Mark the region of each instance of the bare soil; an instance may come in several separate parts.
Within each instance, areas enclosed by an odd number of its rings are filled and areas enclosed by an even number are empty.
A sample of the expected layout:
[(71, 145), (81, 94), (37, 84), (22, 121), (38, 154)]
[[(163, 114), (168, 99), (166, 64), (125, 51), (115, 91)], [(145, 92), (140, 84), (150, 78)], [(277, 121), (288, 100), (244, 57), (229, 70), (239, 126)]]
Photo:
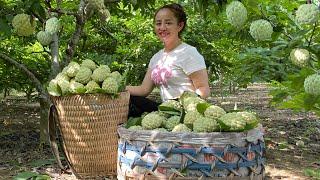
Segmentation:
[[(265, 129), (266, 156), (267, 160), (266, 167), (266, 179), (286, 179), (290, 180), (294, 179), (305, 180), (318, 178), (308, 176), (305, 172), (307, 169), (320, 171), (320, 121), (318, 117), (311, 113), (297, 113), (287, 109), (283, 110), (274, 108), (269, 105), (270, 96), (268, 94), (268, 87), (264, 84), (255, 84), (245, 89), (241, 89), (232, 94), (220, 93), (218, 89), (214, 89), (217, 95), (210, 98), (212, 102), (221, 106), (227, 110), (236, 108), (240, 110), (251, 110), (258, 114)], [(53, 179), (60, 179), (71, 180), (76, 179), (74, 175), (61, 172), (58, 167), (51, 152), (51, 148), (47, 145), (39, 146), (39, 112), (40, 108), (38, 103), (29, 103), (18, 101), (20, 102), (4, 102), (0, 103), (0, 179), (11, 179), (20, 172), (31, 171), (49, 175)], [(105, 179), (115, 179), (115, 177), (109, 177)]]

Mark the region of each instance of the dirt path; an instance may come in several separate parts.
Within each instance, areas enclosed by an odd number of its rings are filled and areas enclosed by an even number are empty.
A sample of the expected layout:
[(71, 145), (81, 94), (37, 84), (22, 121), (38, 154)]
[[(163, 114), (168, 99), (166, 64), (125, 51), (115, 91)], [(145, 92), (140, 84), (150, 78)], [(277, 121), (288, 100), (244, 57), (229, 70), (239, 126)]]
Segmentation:
[[(267, 86), (263, 84), (255, 84), (234, 94), (223, 97), (219, 96), (210, 98), (212, 101), (228, 110), (232, 109), (236, 106), (237, 109), (243, 109), (255, 111), (259, 115), (266, 130), (265, 139), (267, 150), (266, 179), (296, 179), (303, 180), (312, 178), (305, 175), (308, 170), (320, 170), (320, 120), (315, 115), (306, 113), (295, 113), (289, 110), (281, 110), (270, 107), (268, 103), (270, 99), (268, 92)], [(2, 103), (0, 107), (0, 179), (12, 179), (17, 173), (27, 171), (36, 171), (42, 174), (48, 174), (54, 179), (64, 179), (68, 180), (77, 179), (72, 175), (64, 174), (60, 174), (52, 155), (50, 147), (39, 147), (39, 133), (38, 129), (39, 125), (39, 104), (35, 103), (29, 104), (12, 104), (6, 105)]]

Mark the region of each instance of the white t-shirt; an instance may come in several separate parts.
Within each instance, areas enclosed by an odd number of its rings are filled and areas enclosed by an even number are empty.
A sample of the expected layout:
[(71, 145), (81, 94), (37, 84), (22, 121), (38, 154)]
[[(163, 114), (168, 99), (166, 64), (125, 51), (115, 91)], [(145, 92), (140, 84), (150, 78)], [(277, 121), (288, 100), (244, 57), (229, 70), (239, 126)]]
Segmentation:
[(160, 94), (163, 102), (164, 101), (171, 99), (179, 98), (181, 94), (185, 91), (193, 91), (195, 90), (191, 80), (188, 76), (192, 73), (206, 68), (205, 62), (203, 56), (198, 52), (196, 48), (192, 46), (185, 43), (181, 43), (181, 44), (171, 51), (169, 52), (164, 52), (164, 49), (161, 50), (154, 55), (151, 59), (148, 67), (152, 70), (151, 77), (155, 85), (160, 88)]

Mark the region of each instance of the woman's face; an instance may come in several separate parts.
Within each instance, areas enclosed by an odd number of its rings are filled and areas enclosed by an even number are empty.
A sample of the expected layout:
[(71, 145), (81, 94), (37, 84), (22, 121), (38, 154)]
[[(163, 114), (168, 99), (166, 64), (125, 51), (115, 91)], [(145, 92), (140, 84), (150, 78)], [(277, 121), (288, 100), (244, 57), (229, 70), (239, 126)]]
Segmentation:
[(177, 18), (175, 17), (173, 12), (166, 8), (159, 10), (155, 17), (155, 31), (160, 40), (164, 43), (173, 43), (178, 40), (179, 40), (179, 33), (183, 27), (183, 21), (182, 23), (178, 23)]

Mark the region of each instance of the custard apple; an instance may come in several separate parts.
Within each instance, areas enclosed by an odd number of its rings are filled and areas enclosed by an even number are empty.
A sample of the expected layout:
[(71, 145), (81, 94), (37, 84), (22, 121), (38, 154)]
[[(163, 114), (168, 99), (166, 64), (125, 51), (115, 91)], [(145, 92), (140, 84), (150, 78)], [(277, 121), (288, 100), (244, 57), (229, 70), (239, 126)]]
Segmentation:
[(194, 121), (199, 118), (203, 117), (202, 114), (201, 115), (198, 111), (194, 110), (193, 111), (189, 111), (185, 114), (184, 118), (183, 123), (189, 127), (192, 128)]
[(63, 71), (65, 73), (70, 77), (71, 77), (71, 78), (76, 76), (80, 68), (80, 66), (77, 62), (73, 61), (69, 63), (68, 66), (65, 67)]
[(237, 28), (241, 28), (245, 23), (247, 19), (247, 11), (244, 5), (239, 1), (232, 1), (226, 8), (226, 13), (228, 21), (235, 27)]
[(313, 4), (303, 4), (299, 6), (296, 12), (296, 16), (295, 18), (297, 23), (300, 24), (312, 24), (318, 21), (319, 17), (319, 10), (317, 6)]
[(193, 131), (184, 124), (179, 124), (175, 126), (172, 130), (172, 132), (189, 132)]
[(172, 130), (176, 125), (180, 124), (180, 118), (182, 117), (178, 116), (172, 116), (166, 120), (164, 124), (164, 126), (168, 131), (172, 131)]
[(105, 7), (104, 0), (88, 0), (88, 5), (89, 7), (97, 10), (104, 9), (105, 9)]
[(12, 25), (17, 34), (17, 35), (22, 36), (29, 36), (33, 34), (35, 30), (36, 26), (36, 24), (34, 20), (32, 19), (30, 15), (24, 14), (18, 14), (13, 18), (12, 23)]
[(143, 130), (143, 127), (138, 125), (134, 125), (132, 126), (131, 126), (127, 129), (132, 130)]
[(70, 82), (64, 79), (58, 79), (57, 82), (61, 90), (61, 92), (62, 96), (67, 95), (70, 91)]
[(217, 119), (223, 115), (227, 113), (225, 111), (224, 109), (220, 107), (215, 105), (213, 105), (209, 106), (206, 110), (205, 109), (204, 116), (212, 119)]
[(70, 81), (70, 78), (63, 72), (58, 73), (60, 74), (56, 74), (58, 75), (54, 78), (57, 80), (63, 80)]
[(75, 79), (76, 81), (85, 85), (86, 84), (91, 80), (92, 71), (88, 68), (83, 66), (82, 68), (81, 66), (75, 77)]
[(178, 111), (180, 111), (180, 113), (183, 109), (180, 103), (178, 102), (180, 101), (173, 100), (169, 99), (171, 100), (168, 100), (164, 102), (162, 102), (159, 106), (160, 111), (161, 109), (168, 110), (172, 109)]
[(193, 131), (196, 132), (205, 132), (209, 133), (211, 132), (218, 131), (219, 129), (219, 125), (215, 119), (213, 119), (206, 117), (199, 117), (201, 118), (198, 118), (194, 121), (193, 126)]
[(95, 81), (99, 83), (99, 82), (103, 82), (109, 75), (110, 77), (110, 71), (109, 67), (105, 65), (102, 65), (100, 66), (93, 71), (91, 78)]
[(37, 33), (37, 39), (41, 44), (45, 46), (50, 44), (52, 40), (52, 35), (49, 33), (45, 31), (41, 31)]
[(296, 48), (297, 49), (293, 49), (290, 54), (290, 59), (292, 62), (294, 64), (300, 67), (305, 67), (308, 63), (310, 58), (310, 54), (308, 50), (304, 49)]
[(107, 77), (103, 82), (102, 85), (102, 89), (105, 90), (106, 93), (115, 94), (117, 94), (119, 89), (119, 85), (116, 79), (115, 79), (111, 77)]
[(70, 93), (75, 94), (82, 94), (86, 92), (86, 89), (84, 85), (78, 82), (77, 82), (73, 79), (74, 80), (70, 80)]
[(182, 105), (184, 109), (186, 112), (190, 111), (194, 111), (198, 110), (196, 108), (199, 103), (203, 103), (207, 102), (199, 97), (187, 97), (186, 99), (185, 97)]
[(97, 68), (97, 66), (95, 62), (89, 59), (84, 59), (86, 60), (82, 61), (81, 66), (86, 67), (93, 71)]
[(53, 96), (61, 96), (61, 91), (60, 86), (59, 88), (57, 81), (58, 83), (57, 79), (52, 79), (49, 83), (49, 84), (47, 88), (49, 94)]
[(304, 84), (304, 88), (306, 93), (317, 96), (320, 95), (320, 75), (318, 74), (314, 74), (309, 76), (305, 79)]
[(88, 82), (85, 87), (87, 91), (85, 92), (88, 93), (95, 93), (99, 90), (101, 89), (98, 83), (92, 80)]
[(168, 132), (168, 130), (164, 128), (155, 128), (157, 129), (153, 129), (153, 131), (166, 132)]
[(57, 33), (60, 29), (60, 21), (57, 19), (59, 18), (53, 17), (51, 18), (46, 21), (45, 30), (47, 32), (53, 34), (53, 33)]
[(161, 125), (162, 125), (165, 120), (166, 122), (166, 118), (162, 116), (157, 112), (152, 112), (144, 116), (141, 122), (141, 124), (144, 129), (149, 130), (155, 129), (161, 127)]
[(119, 84), (122, 80), (122, 76), (118, 71), (114, 71), (109, 75), (112, 77), (116, 79)]
[(246, 119), (242, 116), (240, 115), (236, 112), (230, 112), (232, 113), (228, 113), (222, 116), (217, 120), (220, 125), (222, 130), (227, 131), (244, 131), (246, 126)]
[(102, 9), (99, 9), (99, 13), (102, 20), (104, 21), (108, 21), (109, 20), (111, 16), (110, 11), (106, 8)]
[(262, 41), (271, 39), (271, 36), (273, 32), (273, 28), (271, 24), (267, 21), (263, 19), (258, 20), (254, 21), (253, 21), (250, 26), (250, 31), (249, 31), (251, 35), (254, 39), (258, 41)]
[(251, 112), (244, 111), (242, 112), (237, 112), (237, 114), (241, 116), (245, 119), (246, 123), (245, 131), (246, 130), (252, 129), (254, 128), (258, 125), (259, 121), (259, 119), (256, 114), (255, 114)]
[(188, 91), (184, 91), (179, 98), (179, 102), (183, 105), (185, 100), (190, 97), (198, 97), (198, 95), (194, 92)]

